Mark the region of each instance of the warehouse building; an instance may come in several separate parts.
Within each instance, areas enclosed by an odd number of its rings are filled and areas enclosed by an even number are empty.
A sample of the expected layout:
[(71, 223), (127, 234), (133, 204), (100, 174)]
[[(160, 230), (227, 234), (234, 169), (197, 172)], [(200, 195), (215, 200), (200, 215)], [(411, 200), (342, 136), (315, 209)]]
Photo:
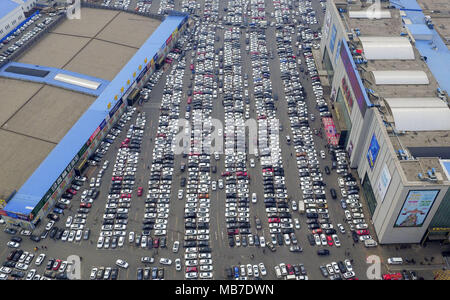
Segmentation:
[(18, 1), (8, 0), (2, 0), (0, 3), (0, 40), (4, 37), (19, 25), (23, 21), (25, 20), (24, 12), (22, 6)]
[[(175, 43), (180, 34), (187, 26), (188, 16), (184, 14), (174, 13), (164, 19), (149, 38), (143, 43), (120, 71), (112, 78), (105, 78), (111, 81), (103, 91), (53, 149), (35, 171), (15, 194), (0, 213), (8, 224), (20, 226), (24, 228), (33, 229), (38, 222), (51, 210), (58, 199), (66, 190), (75, 175), (82, 173), (88, 159), (95, 151), (109, 130), (120, 117), (126, 108), (126, 100), (128, 96), (136, 87), (140, 88), (145, 81), (165, 58)], [(78, 56), (62, 64), (66, 66), (72, 66), (71, 71), (86, 73), (91, 76), (98, 76), (98, 72), (104, 73), (104, 69), (94, 70), (82, 60), (77, 62), (80, 57)], [(93, 25), (77, 26), (63, 25), (57, 30), (92, 30)], [(114, 24), (111, 20), (112, 27), (106, 30), (102, 30), (102, 34), (114, 38)], [(21, 62), (28, 63), (34, 54), (22, 56)], [(38, 62), (43, 65), (52, 64), (44, 56), (44, 61)], [(116, 20), (120, 19), (123, 12), (114, 12)], [(46, 44), (42, 44), (37, 52), (44, 51)], [(83, 12), (83, 22), (90, 10)], [(123, 26), (117, 25), (117, 30), (124, 30)], [(130, 39), (130, 35), (123, 35), (123, 39)], [(65, 60), (64, 55), (60, 55), (61, 63)], [(107, 12), (107, 10), (102, 10), (98, 12)], [(97, 11), (92, 14), (98, 16)]]
[(362, 192), (366, 199), (377, 238), (381, 244), (425, 242), (432, 228), (441, 228), (440, 238), (448, 239), (449, 220), (450, 182), (448, 158), (450, 160), (450, 111), (446, 92), (450, 89), (448, 83), (448, 47), (434, 49), (436, 55), (428, 54), (429, 38), (435, 39), (433, 31), (420, 22), (421, 18), (410, 18), (418, 23), (405, 23), (410, 2), (397, 8), (385, 0), (378, 6), (371, 6), (365, 1), (328, 0), (322, 35), (320, 55), (330, 89), (330, 99), (337, 124), (341, 132), (339, 142), (348, 152), (350, 159), (350, 167), (356, 169), (362, 181)]

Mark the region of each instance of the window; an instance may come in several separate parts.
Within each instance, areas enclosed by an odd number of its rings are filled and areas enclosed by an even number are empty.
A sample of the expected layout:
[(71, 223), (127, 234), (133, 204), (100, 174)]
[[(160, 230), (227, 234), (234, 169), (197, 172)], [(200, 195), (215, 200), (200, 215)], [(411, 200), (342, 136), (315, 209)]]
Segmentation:
[(373, 192), (372, 186), (369, 178), (368, 177), (367, 173), (366, 173), (362, 183), (362, 188), (364, 196), (366, 199), (370, 214), (371, 214), (372, 217), (374, 213), (377, 205), (377, 202)]
[(323, 65), (325, 69), (327, 72), (329, 82), (332, 83), (334, 75), (334, 71), (327, 49), (325, 49), (323, 59)]

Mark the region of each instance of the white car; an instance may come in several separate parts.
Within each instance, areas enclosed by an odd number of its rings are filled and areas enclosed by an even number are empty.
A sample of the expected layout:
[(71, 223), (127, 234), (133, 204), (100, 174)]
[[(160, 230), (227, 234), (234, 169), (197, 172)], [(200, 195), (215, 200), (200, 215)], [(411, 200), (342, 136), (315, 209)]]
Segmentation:
[(252, 193), (252, 203), (257, 203), (257, 197), (256, 193)]
[(121, 259), (117, 259), (115, 264), (119, 267), (126, 269), (129, 267), (129, 264), (125, 261)]
[(253, 168), (255, 167), (255, 162), (254, 158), (251, 158), (250, 161), (250, 167)]
[(264, 264), (262, 263), (259, 264), (259, 269), (261, 273), (262, 276), (266, 276), (267, 275), (267, 271)]
[(197, 279), (198, 277), (198, 273), (196, 272), (189, 272), (185, 274), (185, 279)]
[(133, 243), (135, 238), (135, 233), (133, 232), (129, 232), (128, 238), (128, 242), (131, 243)]
[(35, 264), (38, 266), (40, 266), (43, 262), (45, 259), (46, 255), (43, 253), (39, 255), (36, 259)]
[(340, 241), (339, 240), (337, 235), (335, 234), (332, 235), (332, 236), (334, 243), (336, 247), (340, 247), (341, 245)]
[(175, 241), (173, 245), (173, 253), (178, 253), (179, 249), (179, 245), (180, 245), (179, 241)]
[(166, 265), (170, 265), (172, 264), (172, 260), (171, 260), (167, 258), (161, 258), (159, 262), (160, 262), (160, 264)]
[(344, 260), (344, 263), (348, 271), (348, 272), (352, 272), (353, 270), (352, 264), (351, 263), (349, 259), (345, 259), (347, 260)]
[(178, 257), (175, 261), (176, 271), (181, 271), (182, 268), (181, 263), (181, 259), (179, 258)]
[(301, 227), (300, 228), (300, 223), (298, 218), (294, 218), (294, 224), (296, 229), (300, 229)]
[(20, 247), (20, 244), (16, 242), (10, 241), (8, 243), (7, 241), (7, 246), (11, 248), (16, 248)]
[(253, 268), (251, 264), (247, 264), (247, 275), (249, 276), (253, 276)]

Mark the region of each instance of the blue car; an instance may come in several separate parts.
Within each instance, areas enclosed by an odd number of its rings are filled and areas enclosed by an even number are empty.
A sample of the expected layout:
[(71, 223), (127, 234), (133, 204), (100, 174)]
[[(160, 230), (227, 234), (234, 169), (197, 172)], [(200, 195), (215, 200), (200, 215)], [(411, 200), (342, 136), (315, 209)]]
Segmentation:
[(53, 211), (54, 213), (61, 214), (63, 213), (63, 209), (57, 208), (55, 207)]
[(239, 269), (236, 265), (234, 268), (234, 274), (235, 278), (239, 278)]
[(348, 208), (347, 207), (345, 200), (341, 200), (341, 207), (344, 209)]

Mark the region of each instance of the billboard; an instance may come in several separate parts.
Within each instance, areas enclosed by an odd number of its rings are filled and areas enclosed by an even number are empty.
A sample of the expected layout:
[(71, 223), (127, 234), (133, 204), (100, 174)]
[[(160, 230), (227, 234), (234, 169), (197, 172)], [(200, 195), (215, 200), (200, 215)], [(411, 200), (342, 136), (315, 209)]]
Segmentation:
[(336, 27), (333, 23), (333, 25), (331, 33), (330, 42), (329, 46), (331, 54), (332, 53), (334, 53), (334, 50), (336, 38), (337, 30), (336, 31)]
[(379, 152), (380, 147), (375, 135), (374, 133), (368, 150), (367, 157), (370, 168), (373, 169), (375, 163)]
[(395, 223), (394, 227), (421, 227), (426, 219), (427, 216), (440, 190), (410, 190)]
[(380, 177), (376, 185), (376, 189), (381, 199), (381, 201), (383, 201), (391, 180), (391, 176), (389, 172), (389, 170), (386, 164), (384, 164)]
[(367, 94), (360, 78), (349, 49), (346, 41), (343, 40), (341, 44), (340, 55), (342, 61), (352, 89), (359, 107), (362, 115), (364, 116), (367, 109), (367, 107), (370, 103)]

